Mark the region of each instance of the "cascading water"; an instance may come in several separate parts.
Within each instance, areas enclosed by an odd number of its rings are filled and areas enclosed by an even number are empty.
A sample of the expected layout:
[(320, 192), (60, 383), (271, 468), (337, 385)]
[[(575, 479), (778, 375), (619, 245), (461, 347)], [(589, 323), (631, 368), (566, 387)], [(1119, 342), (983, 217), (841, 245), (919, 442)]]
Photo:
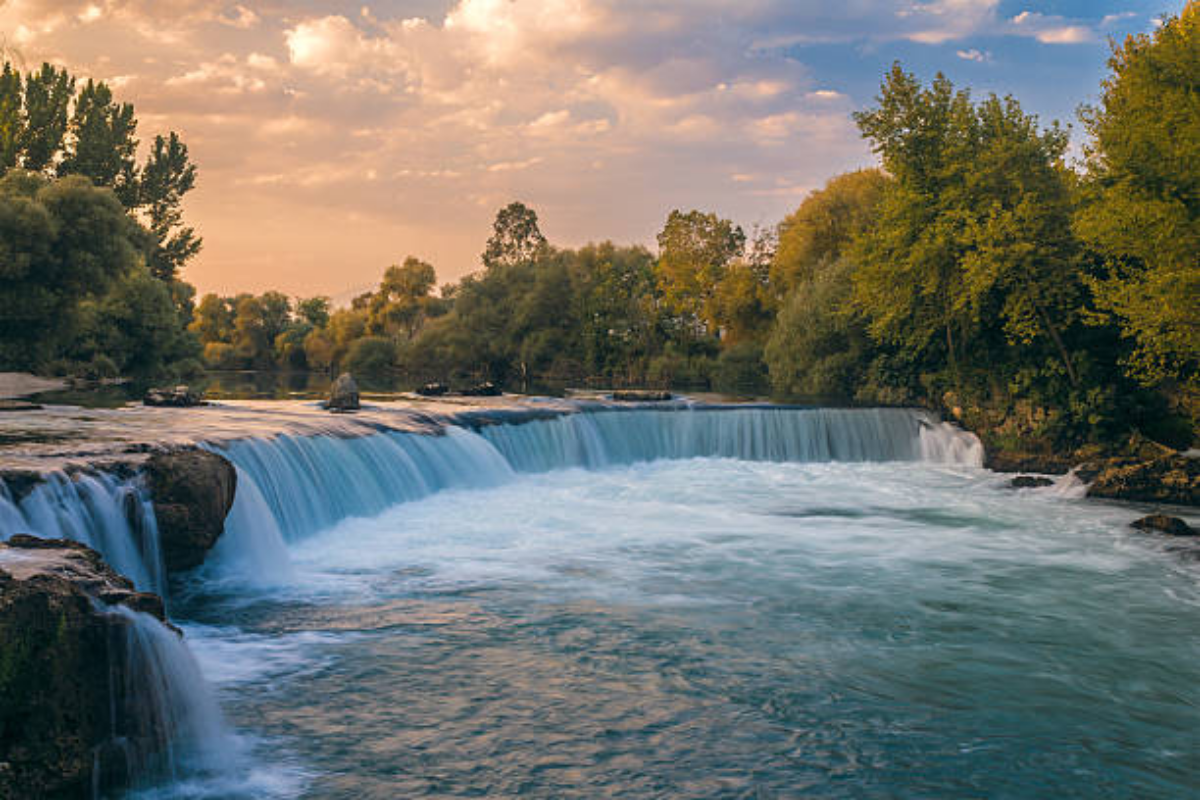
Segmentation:
[(18, 533), (27, 533), (44, 538), (62, 538), (80, 542), (98, 551), (112, 567), (132, 581), (139, 590), (157, 593), (166, 600), (167, 588), (157, 524), (150, 499), (136, 480), (122, 480), (104, 473), (70, 476), (54, 472), (18, 501), (0, 480), (0, 540)]
[(418, 500), (442, 489), (487, 487), (510, 481), (517, 474), (576, 467), (592, 469), (662, 459), (713, 457), (753, 461), (808, 462), (923, 461), (971, 466), (982, 465), (982, 448), (977, 438), (921, 411), (909, 409), (817, 409), (752, 407), (648, 410), (598, 410), (499, 424), (476, 422), (448, 426), (440, 435), (387, 431), (359, 437), (317, 435), (238, 440), (222, 447), (211, 447), (238, 466), (238, 494), (212, 561), (220, 571), (268, 585), (288, 575), (285, 543), (328, 528), (349, 517), (372, 516), (397, 503)]
[(237, 757), (217, 705), (193, 657), (181, 638), (152, 616), (120, 605), (104, 607), (103, 612), (121, 620), (113, 629), (117, 641), (113, 642), (110, 668), (115, 676), (122, 676), (122, 685), (110, 685), (111, 709), (111, 741), (97, 753), (93, 775), (98, 795), (103, 780), (115, 780), (119, 785), (152, 786), (166, 780), (175, 783), (192, 774), (214, 772), (231, 767)]

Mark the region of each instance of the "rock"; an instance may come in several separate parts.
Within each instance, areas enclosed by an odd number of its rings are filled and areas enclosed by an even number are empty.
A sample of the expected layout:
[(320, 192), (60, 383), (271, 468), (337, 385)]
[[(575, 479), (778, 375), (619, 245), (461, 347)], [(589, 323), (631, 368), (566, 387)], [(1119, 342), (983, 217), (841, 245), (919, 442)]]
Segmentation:
[(1115, 458), (1085, 463), (1079, 467), (1076, 473), (1081, 480), (1090, 484), (1087, 493), (1089, 497), (1200, 506), (1200, 460), (1173, 453), (1145, 461), (1132, 458)]
[(612, 400), (620, 402), (659, 402), (672, 400), (673, 396), (671, 392), (659, 390), (617, 390), (612, 393)]
[(462, 390), (458, 393), (464, 396), (500, 396), (502, 393), (501, 389), (491, 381), (487, 381)]
[(423, 396), (443, 396), (450, 390), (447, 385), (437, 382), (433, 382), (423, 385), (415, 390), (416, 394)]
[(332, 411), (341, 411), (358, 410), (360, 406), (360, 398), (357, 384), (350, 373), (342, 373), (334, 382), (331, 387), (330, 396), (324, 407)]
[(154, 454), (146, 464), (145, 468), (159, 530), (161, 547), (165, 565), (169, 571), (186, 570), (200, 565), (223, 531), (225, 519), (233, 503), (237, 484), (236, 470), (228, 460), (216, 454), (196, 447)]
[(1007, 451), (996, 451), (989, 448), (985, 456), (985, 467), (995, 472), (1018, 473), (1030, 472), (1055, 475), (1066, 474), (1073, 464), (1069, 456), (1052, 453), (1017, 452)]
[(1010, 484), (1012, 488), (1039, 488), (1053, 485), (1054, 481), (1052, 479), (1040, 476), (1019, 475), (1011, 480)]
[(187, 385), (180, 385), (173, 388), (152, 388), (147, 391), (143, 398), (144, 405), (151, 406), (174, 407), (191, 407), (205, 404), (201, 393), (194, 391)]
[(17, 535), (0, 545), (0, 798), (73, 797), (95, 796), (93, 786), (107, 788), (125, 781), (126, 753), (150, 755), (161, 738), (144, 710), (147, 695), (130, 678), (129, 616), (118, 615), (100, 604), (120, 605), (164, 619), (161, 598), (134, 591), (132, 584), (107, 566), (95, 551), (75, 542)]
[(1131, 523), (1131, 527), (1142, 530), (1159, 532), (1175, 536), (1195, 536), (1199, 534), (1182, 519), (1162, 514), (1153, 514), (1137, 520)]
[(41, 410), (45, 407), (40, 404), (20, 399), (0, 399), (0, 412), (13, 412), (22, 411)]

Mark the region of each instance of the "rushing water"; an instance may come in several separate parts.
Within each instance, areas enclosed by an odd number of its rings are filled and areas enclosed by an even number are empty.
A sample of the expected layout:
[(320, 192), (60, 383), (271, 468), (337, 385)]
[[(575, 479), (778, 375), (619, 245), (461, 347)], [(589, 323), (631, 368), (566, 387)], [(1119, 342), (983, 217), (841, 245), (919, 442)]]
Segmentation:
[(1071, 485), (1019, 492), (979, 466), (978, 442), (915, 411), (743, 410), (579, 414), (523, 424), (451, 428), (441, 437), (387, 432), (365, 437), (281, 436), (218, 446), (239, 466), (239, 493), (218, 549), (172, 604), (202, 671), (249, 754), (218, 775), (203, 773), (160, 786), (156, 796), (366, 798), (423, 797), (985, 797), (1176, 798), (1200, 793), (1200, 589), (1196, 567), (1153, 538), (1127, 529), (1135, 510), (1077, 499)]

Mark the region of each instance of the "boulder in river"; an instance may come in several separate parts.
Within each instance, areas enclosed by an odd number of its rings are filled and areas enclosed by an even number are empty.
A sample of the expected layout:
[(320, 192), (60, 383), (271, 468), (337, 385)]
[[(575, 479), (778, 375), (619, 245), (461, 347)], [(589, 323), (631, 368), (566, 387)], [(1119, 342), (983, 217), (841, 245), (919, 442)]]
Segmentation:
[(622, 402), (661, 402), (671, 400), (673, 396), (671, 392), (663, 390), (630, 390), (617, 390), (612, 393), (612, 400)]
[(485, 382), (463, 389), (458, 393), (464, 396), (500, 396), (503, 392), (497, 385), (490, 381)]
[(191, 407), (205, 404), (202, 393), (192, 390), (188, 385), (180, 385), (172, 388), (153, 388), (148, 390), (143, 398), (144, 405), (166, 407)]
[(145, 467), (158, 526), (164, 563), (169, 571), (186, 570), (200, 565), (223, 531), (225, 519), (234, 501), (237, 483), (236, 470), (228, 460), (217, 454), (198, 447), (155, 453)]
[(1142, 530), (1159, 532), (1174, 536), (1195, 536), (1199, 533), (1180, 518), (1162, 514), (1152, 514), (1132, 522), (1131, 527)]
[(1039, 488), (1053, 485), (1054, 481), (1052, 479), (1042, 476), (1018, 475), (1011, 480), (1010, 484), (1012, 488)]
[(358, 386), (351, 374), (347, 372), (340, 375), (332, 385), (329, 398), (325, 404), (325, 408), (332, 411), (343, 411), (358, 410), (360, 406), (360, 398)]
[(442, 396), (448, 393), (449, 387), (445, 384), (438, 382), (432, 382), (423, 385), (415, 390), (416, 394), (429, 397)]
[(161, 738), (141, 706), (147, 697), (130, 692), (128, 633), (136, 615), (115, 613), (110, 609), (120, 606), (164, 620), (162, 600), (155, 595), (137, 592), (131, 583), (104, 564), (98, 553), (78, 543), (19, 534), (0, 544), (0, 798), (71, 797), (95, 796), (93, 787), (125, 782), (126, 756), (134, 750), (150, 756)]

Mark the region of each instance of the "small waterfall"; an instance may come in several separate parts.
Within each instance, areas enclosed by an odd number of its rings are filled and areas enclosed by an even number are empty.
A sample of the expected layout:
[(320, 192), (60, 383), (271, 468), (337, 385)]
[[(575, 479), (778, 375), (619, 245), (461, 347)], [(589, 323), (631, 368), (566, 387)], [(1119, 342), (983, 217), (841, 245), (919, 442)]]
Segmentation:
[(44, 538), (65, 538), (83, 543), (98, 551), (115, 570), (133, 581), (137, 589), (157, 593), (165, 599), (167, 587), (157, 524), (150, 499), (136, 480), (121, 480), (109, 474), (69, 475), (54, 472), (17, 502), (4, 482), (0, 480), (0, 538), (6, 539), (15, 533), (27, 533)]
[(239, 440), (214, 449), (238, 466), (238, 494), (213, 560), (216, 568), (259, 583), (287, 578), (288, 568), (283, 543), (326, 529), (349, 517), (374, 515), (397, 503), (418, 499), (445, 488), (491, 486), (510, 480), (515, 474), (575, 467), (594, 468), (653, 460), (710, 457), (802, 462), (855, 461), (919, 461), (976, 466), (982, 464), (982, 448), (977, 438), (918, 410), (903, 409), (815, 409), (754, 407), (653, 410), (599, 410), (499, 424), (452, 424), (440, 435), (387, 431), (356, 438), (322, 435)]
[(166, 780), (173, 782), (190, 775), (232, 769), (236, 755), (220, 711), (184, 641), (153, 616), (117, 605), (104, 607), (103, 612), (119, 618), (122, 624), (115, 626), (110, 653), (110, 675), (123, 677), (123, 682), (110, 681), (112, 738), (109, 744), (96, 753), (95, 788), (105, 784), (144, 786)]

